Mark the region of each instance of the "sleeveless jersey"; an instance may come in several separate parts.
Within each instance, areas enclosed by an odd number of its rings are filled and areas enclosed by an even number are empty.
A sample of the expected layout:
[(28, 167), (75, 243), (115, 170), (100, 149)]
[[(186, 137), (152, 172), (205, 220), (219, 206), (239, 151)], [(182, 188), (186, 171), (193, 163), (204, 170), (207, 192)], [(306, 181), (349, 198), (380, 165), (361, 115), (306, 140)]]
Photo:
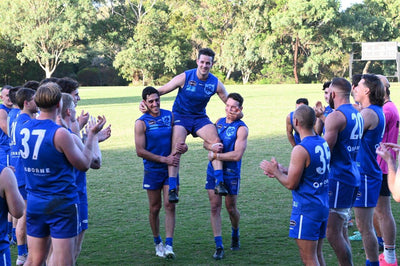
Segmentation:
[(22, 186), (26, 184), (25, 177), (25, 172), (23, 166), (22, 160), (20, 157), (20, 146), (19, 146), (21, 142), (20, 134), (19, 134), (21, 130), (24, 126), (24, 124), (31, 120), (31, 118), (28, 114), (22, 113), (23, 114), (19, 114), (12, 124), (11, 133), (13, 134), (10, 136), (11, 142), (10, 140), (11, 145), (10, 146), (11, 150), (10, 155), (10, 164), (15, 167), (15, 174), (17, 178), (17, 180), (18, 186)]
[(301, 139), (299, 133), (294, 129), (293, 118), (294, 112), (293, 110), (290, 114), (290, 122), (292, 126), (294, 132), (293, 137), (294, 135), (294, 140), (296, 145), (300, 143), (301, 141)]
[[(146, 142), (145, 149), (150, 152), (162, 156), (168, 156), (171, 152), (172, 125), (172, 114), (169, 110), (160, 109), (160, 116), (154, 117), (147, 113), (143, 115), (138, 119), (144, 122), (146, 126), (145, 134), (146, 138)], [(167, 164), (160, 163), (144, 159), (143, 158), (144, 170), (146, 171), (163, 170), (167, 170), (168, 168)]]
[(374, 129), (365, 131), (361, 140), (361, 146), (359, 151), (357, 155), (357, 161), (359, 166), (359, 170), (361, 175), (366, 175), (373, 178), (378, 180), (382, 180), (382, 172), (380, 168), (376, 159), (377, 155), (376, 150), (383, 137), (385, 130), (385, 118), (382, 109), (383, 108), (376, 105), (370, 105), (368, 108), (374, 111), (377, 115), (379, 120), (378, 125)]
[(26, 189), (28, 193), (27, 202), (28, 200), (27, 213), (51, 213), (59, 211), (72, 204), (78, 203), (78, 197), (73, 168), (63, 153), (59, 152), (54, 145), (54, 136), (56, 132), (60, 127), (50, 120), (42, 120), (32, 119), (26, 123), (20, 132), (21, 143), (20, 145), (20, 155), (22, 159), (26, 178)]
[[(8, 227), (8, 218), (7, 220), (8, 214), (8, 206), (6, 201), (4, 197), (0, 197), (0, 253), (2, 253), (7, 249), (9, 248), (9, 241), (7, 229)], [(1, 165), (0, 166), (0, 173), (6, 167), (2, 165)]]
[[(12, 128), (12, 124), (18, 116), (21, 111), (19, 108), (12, 108), (8, 114), (7, 121), (7, 131), (9, 138), (10, 138), (11, 138), (12, 132), (11, 133)], [(10, 139), (10, 140), (10, 144), (12, 140)]]
[(331, 169), (329, 179), (341, 182), (348, 185), (358, 187), (360, 184), (360, 174), (357, 166), (356, 159), (357, 153), (360, 148), (363, 131), (364, 123), (362, 116), (351, 104), (344, 104), (335, 110), (342, 112), (346, 119), (346, 126), (339, 134), (335, 145), (331, 151)]
[[(223, 144), (223, 153), (229, 152), (234, 150), (237, 137), (237, 132), (240, 126), (248, 127), (242, 120), (236, 120), (231, 123), (227, 123), (225, 118), (220, 118), (216, 124), (217, 131), (220, 139)], [(223, 161), (223, 173), (225, 179), (230, 177), (235, 178), (240, 178), (241, 168), (241, 160), (237, 161)], [(211, 162), (209, 162), (207, 169), (207, 174), (213, 177), (214, 171)]]
[(196, 73), (197, 69), (193, 69), (191, 70), (185, 71), (185, 83), (182, 89), (180, 87), (174, 103), (172, 111), (179, 114), (184, 115), (206, 115), (206, 110), (205, 108), (211, 97), (213, 95), (216, 93), (218, 85), (218, 80), (213, 74), (209, 73), (207, 80), (203, 81), (198, 78)]
[[(7, 146), (7, 150), (9, 146), (9, 138), (6, 131), (5, 133), (4, 131), (0, 129), (0, 145), (3, 146)], [(11, 108), (6, 107), (4, 104), (0, 104), (0, 110), (2, 109), (6, 111), (8, 115), (9, 111), (10, 113)]]
[[(393, 102), (389, 101), (384, 104), (382, 108), (385, 116), (386, 125), (385, 126), (385, 132), (382, 141), (384, 143), (395, 143), (397, 144), (399, 132), (399, 114), (397, 109)], [(378, 155), (377, 158), (378, 163), (383, 173), (384, 174), (388, 174), (388, 167), (386, 161), (384, 160)], [(392, 155), (396, 160), (396, 154), (397, 153), (392, 150), (389, 151), (393, 154)]]
[(331, 156), (329, 147), (326, 141), (321, 136), (307, 136), (298, 144), (306, 149), (310, 157), (310, 165), (304, 169), (300, 182), (297, 188), (292, 191), (293, 200), (292, 209), (292, 213), (297, 214), (302, 214), (307, 217), (317, 220), (322, 221), (327, 219), (329, 213), (328, 178), (330, 163), (330, 158)]

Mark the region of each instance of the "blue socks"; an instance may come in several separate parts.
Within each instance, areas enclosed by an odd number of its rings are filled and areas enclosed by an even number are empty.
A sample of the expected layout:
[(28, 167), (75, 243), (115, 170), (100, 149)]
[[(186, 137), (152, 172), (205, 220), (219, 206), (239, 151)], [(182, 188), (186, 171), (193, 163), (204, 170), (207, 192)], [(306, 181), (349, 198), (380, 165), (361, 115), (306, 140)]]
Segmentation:
[(216, 181), (217, 186), (220, 182), (223, 182), (223, 170), (214, 170), (214, 176), (216, 180)]
[(17, 241), (16, 236), (16, 228), (12, 228), (12, 240), (16, 242)]
[(156, 236), (158, 237), (154, 237), (154, 243), (157, 245), (162, 242), (162, 240), (160, 236)]
[(235, 229), (232, 227), (232, 238), (239, 238), (240, 234), (239, 232), (239, 228)]
[(27, 246), (27, 244), (23, 244), (25, 245), (19, 245), (17, 246), (18, 250), (18, 255), (20, 256), (24, 255), (28, 253)]
[(13, 222), (8, 222), (7, 233), (11, 235), (13, 226), (12, 223)]
[(215, 245), (216, 243), (216, 248), (222, 247), (223, 248), (222, 240), (222, 236), (216, 236), (215, 238), (214, 236)]
[(165, 241), (165, 244), (171, 246), (173, 246), (173, 238), (169, 237), (167, 237)]
[(370, 260), (366, 260), (366, 266), (379, 266), (379, 261), (373, 262), (368, 261)]
[(176, 191), (177, 185), (177, 177), (169, 177), (169, 190), (173, 190), (175, 189)]

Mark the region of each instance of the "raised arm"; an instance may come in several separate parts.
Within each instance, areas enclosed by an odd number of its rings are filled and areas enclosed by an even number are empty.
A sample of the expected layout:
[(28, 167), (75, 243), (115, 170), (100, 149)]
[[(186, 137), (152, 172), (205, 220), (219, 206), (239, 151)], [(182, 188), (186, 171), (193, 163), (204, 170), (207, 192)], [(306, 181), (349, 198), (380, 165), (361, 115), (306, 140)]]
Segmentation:
[(178, 88), (179, 87), (183, 87), (185, 83), (185, 79), (186, 77), (185, 73), (182, 73), (176, 76), (166, 84), (158, 89), (158, 90), (160, 93), (160, 95), (163, 95), (168, 93)]
[(218, 80), (218, 82), (217, 93), (220, 99), (225, 103), (227, 101), (228, 93), (225, 87), (222, 82)]

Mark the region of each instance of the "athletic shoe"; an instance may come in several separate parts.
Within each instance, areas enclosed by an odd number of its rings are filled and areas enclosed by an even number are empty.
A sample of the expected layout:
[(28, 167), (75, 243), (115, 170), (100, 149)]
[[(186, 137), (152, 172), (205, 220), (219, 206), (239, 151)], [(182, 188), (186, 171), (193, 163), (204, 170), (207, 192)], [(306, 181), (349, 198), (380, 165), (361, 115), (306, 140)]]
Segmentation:
[(175, 259), (175, 253), (173, 251), (173, 247), (169, 245), (166, 245), (165, 248), (165, 257), (168, 259)]
[(384, 256), (384, 253), (381, 253), (379, 256), (379, 265), (382, 266), (398, 266), (397, 259), (396, 259), (395, 263), (390, 263), (392, 264), (387, 263)]
[(359, 231), (355, 231), (352, 237), (351, 235), (349, 238), (350, 241), (361, 241), (362, 239), (361, 233)]
[(26, 262), (28, 254), (23, 254), (25, 255), (18, 255), (16, 262), (16, 265), (24, 265), (25, 261)]
[(231, 248), (229, 248), (233, 251), (236, 251), (240, 249), (240, 244), (239, 237), (232, 237), (231, 244)]
[(159, 242), (161, 243), (155, 245), (156, 256), (158, 256), (164, 258), (165, 256), (164, 247), (162, 242)]
[(222, 196), (226, 196), (228, 193), (228, 191), (224, 183), (225, 182), (221, 182), (215, 186), (214, 190), (215, 194), (221, 195)]
[(170, 190), (169, 191), (169, 202), (172, 203), (177, 203), (179, 202), (179, 198), (176, 190), (174, 189)]
[(223, 259), (224, 255), (224, 251), (223, 247), (218, 247), (213, 255), (213, 257), (215, 260), (219, 260)]

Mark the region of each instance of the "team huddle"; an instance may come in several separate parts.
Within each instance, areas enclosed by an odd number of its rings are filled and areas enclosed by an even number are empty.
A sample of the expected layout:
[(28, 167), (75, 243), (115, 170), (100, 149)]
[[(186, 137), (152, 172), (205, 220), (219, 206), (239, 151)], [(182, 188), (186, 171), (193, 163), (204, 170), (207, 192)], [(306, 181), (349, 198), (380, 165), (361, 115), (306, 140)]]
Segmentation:
[[(98, 169), (101, 165), (101, 154), (98, 143), (109, 138), (111, 134), (111, 126), (104, 128), (106, 121), (105, 116), (98, 116), (97, 120), (84, 111), (77, 119), (75, 107), (80, 99), (78, 90), (79, 84), (74, 80), (67, 78), (51, 78), (36, 82), (28, 82), (22, 86), (14, 87), (6, 86), (2, 88), (1, 95), (3, 103), (0, 108), (0, 120), (2, 143), (0, 155), (1, 172), (0, 176), (1, 224), (2, 231), (1, 244), (2, 255), (0, 261), (1, 265), (11, 265), (9, 241), (18, 245), (18, 256), (15, 265), (74, 265), (80, 251), (85, 231), (88, 227), (88, 210), (86, 188), (86, 171), (90, 168)], [(7, 212), (11, 214), (9, 223), (7, 219)]]

